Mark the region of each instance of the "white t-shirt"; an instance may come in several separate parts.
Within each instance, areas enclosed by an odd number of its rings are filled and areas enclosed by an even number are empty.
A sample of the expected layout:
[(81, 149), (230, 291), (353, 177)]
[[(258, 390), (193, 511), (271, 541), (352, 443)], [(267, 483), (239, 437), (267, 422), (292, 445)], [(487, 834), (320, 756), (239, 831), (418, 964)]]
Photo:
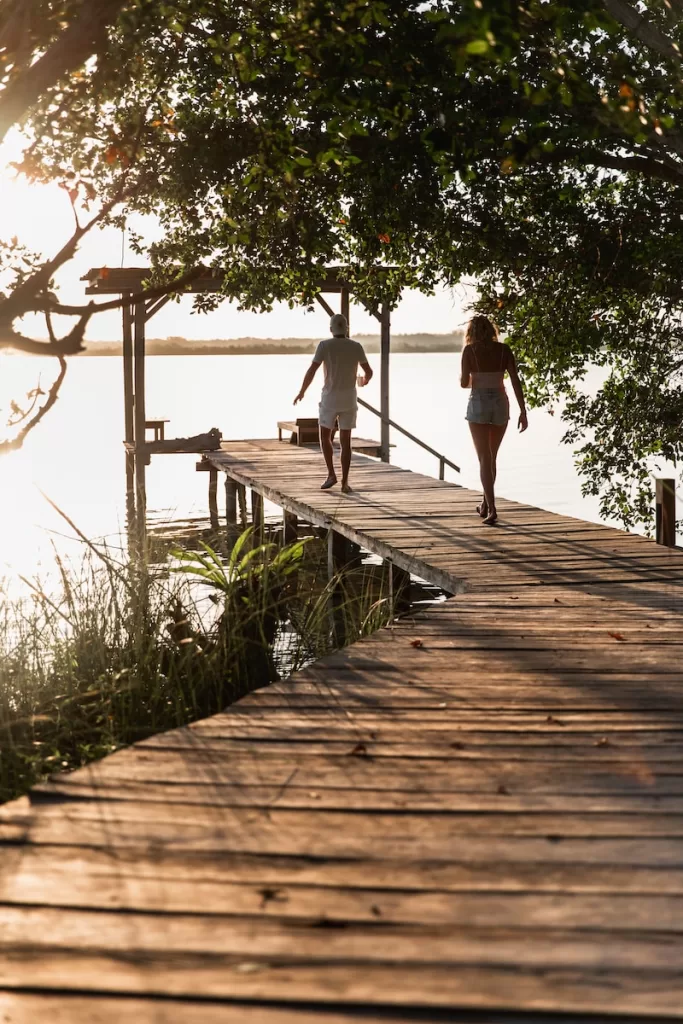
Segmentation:
[(325, 379), (322, 391), (322, 400), (332, 397), (336, 400), (351, 400), (355, 403), (356, 395), (356, 379), (359, 364), (368, 362), (362, 344), (350, 338), (338, 336), (320, 341), (313, 357), (313, 362), (323, 364)]

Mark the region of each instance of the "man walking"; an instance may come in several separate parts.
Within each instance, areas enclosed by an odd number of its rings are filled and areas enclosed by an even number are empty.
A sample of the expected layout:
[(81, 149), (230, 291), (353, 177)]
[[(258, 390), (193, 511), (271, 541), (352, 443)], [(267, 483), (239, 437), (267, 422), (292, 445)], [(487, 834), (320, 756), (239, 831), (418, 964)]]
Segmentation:
[[(320, 365), (324, 366), (324, 382), (319, 409), (320, 442), (329, 475), (320, 488), (327, 491), (338, 482), (334, 468), (332, 438), (335, 426), (338, 420), (340, 433), (342, 478), (341, 491), (347, 494), (351, 489), (348, 482), (351, 458), (351, 431), (356, 426), (357, 410), (357, 399), (356, 384), (363, 386), (368, 384), (373, 375), (362, 345), (347, 336), (348, 324), (345, 316), (338, 314), (331, 317), (330, 323), (331, 337), (319, 343), (310, 366), (305, 375), (301, 389), (294, 401), (295, 405), (302, 400)], [(363, 369), (364, 377), (357, 380), (358, 365)]]

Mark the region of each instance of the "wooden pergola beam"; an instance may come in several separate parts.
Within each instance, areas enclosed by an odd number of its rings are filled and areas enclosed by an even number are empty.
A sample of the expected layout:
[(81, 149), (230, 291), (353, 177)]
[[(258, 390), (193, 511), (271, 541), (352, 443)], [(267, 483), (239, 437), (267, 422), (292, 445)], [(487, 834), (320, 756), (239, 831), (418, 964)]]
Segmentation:
[[(136, 268), (92, 268), (80, 279), (87, 282), (86, 295), (135, 293), (142, 291), (151, 274), (150, 267), (138, 267)], [(338, 293), (342, 295), (342, 306), (344, 302), (344, 293), (350, 293), (348, 281), (349, 271), (347, 267), (327, 268), (316, 283), (316, 290), (321, 293)], [(192, 294), (222, 291), (224, 274), (208, 269), (182, 288), (183, 293)], [(393, 268), (377, 267), (374, 272), (381, 277)]]

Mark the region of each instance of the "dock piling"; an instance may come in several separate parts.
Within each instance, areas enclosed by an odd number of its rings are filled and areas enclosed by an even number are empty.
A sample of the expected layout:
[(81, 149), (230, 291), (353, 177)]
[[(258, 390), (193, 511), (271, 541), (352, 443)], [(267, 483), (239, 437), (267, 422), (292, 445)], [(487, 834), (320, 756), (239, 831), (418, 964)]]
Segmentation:
[(656, 483), (656, 540), (657, 544), (669, 547), (676, 547), (676, 510), (675, 479), (665, 478), (657, 478)]
[(248, 524), (247, 506), (246, 497), (246, 490), (245, 486), (241, 484), (236, 484), (238, 505), (240, 512), (240, 522), (242, 529), (246, 529)]
[(225, 486), (226, 516), (226, 523), (229, 529), (237, 524), (237, 483), (231, 478), (226, 475)]
[(217, 498), (218, 471), (212, 466), (209, 473), (209, 487), (208, 494), (209, 516), (212, 529), (219, 529), (219, 520)]
[(285, 509), (283, 512), (283, 544), (289, 544), (295, 542), (298, 538), (298, 518), (296, 514), (290, 512)]
[(263, 496), (253, 489), (251, 493), (252, 519), (255, 537), (260, 541), (262, 541), (264, 530), (264, 521)]
[(410, 608), (410, 574), (400, 567), (391, 561), (387, 561), (389, 582), (389, 598), (391, 607), (398, 612), (405, 611)]

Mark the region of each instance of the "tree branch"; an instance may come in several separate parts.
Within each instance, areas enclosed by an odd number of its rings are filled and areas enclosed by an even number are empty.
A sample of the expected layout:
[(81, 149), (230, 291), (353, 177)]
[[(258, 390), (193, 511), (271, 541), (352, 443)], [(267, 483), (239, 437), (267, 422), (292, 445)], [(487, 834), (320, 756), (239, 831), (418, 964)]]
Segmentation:
[(590, 148), (575, 149), (559, 147), (550, 153), (543, 154), (540, 162), (551, 164), (574, 160), (584, 166), (591, 165), (608, 169), (639, 173), (647, 176), (683, 186), (683, 163), (679, 170), (672, 166), (668, 166), (650, 157), (641, 157), (637, 156), (623, 157), (603, 152), (599, 150)]
[(14, 438), (0, 443), (0, 456), (21, 448), (27, 436), (39, 423), (56, 402), (67, 371), (67, 363), (64, 357), (59, 355), (60, 372), (49, 391), (46, 402), (38, 411), (24, 426)]
[[(113, 196), (92, 219), (82, 226), (78, 226), (69, 240), (58, 253), (14, 289), (6, 300), (0, 304), (0, 322), (9, 323), (23, 314), (36, 308), (33, 304), (37, 295), (46, 289), (54, 273), (73, 257), (83, 237), (99, 223), (121, 202), (132, 195), (134, 190), (127, 193), (123, 182)], [(85, 311), (81, 309), (77, 315)]]
[(71, 23), (36, 62), (27, 66), (5, 89), (0, 96), (0, 143), (10, 128), (24, 117), (33, 105), (39, 101), (46, 91), (55, 86), (66, 74), (82, 66), (99, 48), (108, 26), (115, 22), (126, 0), (83, 0), (80, 12)]
[(603, 0), (604, 6), (614, 19), (630, 31), (647, 47), (655, 51), (666, 58), (681, 61), (681, 51), (677, 44), (673, 43), (653, 24), (635, 8), (623, 0)]
[(92, 303), (81, 316), (79, 321), (67, 336), (61, 339), (53, 339), (47, 342), (41, 342), (26, 338), (16, 332), (10, 327), (4, 327), (0, 323), (0, 350), (9, 348), (26, 354), (61, 358), (68, 355), (76, 354), (84, 349), (83, 341), (85, 330), (94, 310)]

